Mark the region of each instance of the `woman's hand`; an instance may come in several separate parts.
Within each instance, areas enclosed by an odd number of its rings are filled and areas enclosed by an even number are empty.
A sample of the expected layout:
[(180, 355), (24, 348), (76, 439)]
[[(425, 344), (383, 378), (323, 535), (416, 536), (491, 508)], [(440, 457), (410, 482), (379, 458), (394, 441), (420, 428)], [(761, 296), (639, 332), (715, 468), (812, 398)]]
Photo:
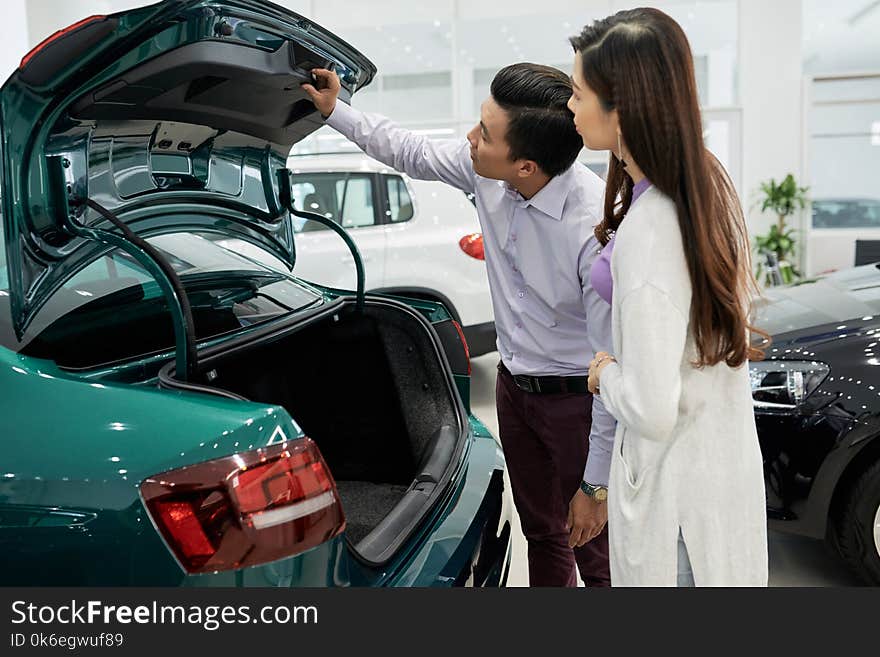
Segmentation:
[(593, 394), (599, 394), (599, 383), (601, 372), (606, 366), (612, 362), (617, 362), (615, 358), (606, 352), (600, 352), (595, 355), (589, 366), (588, 383), (588, 389)]

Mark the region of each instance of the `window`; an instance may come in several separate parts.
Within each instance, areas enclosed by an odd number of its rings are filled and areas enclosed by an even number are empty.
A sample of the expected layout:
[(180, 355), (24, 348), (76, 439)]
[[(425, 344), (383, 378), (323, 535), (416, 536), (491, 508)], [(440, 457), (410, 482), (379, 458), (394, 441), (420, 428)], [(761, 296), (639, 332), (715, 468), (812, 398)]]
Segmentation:
[(813, 228), (880, 228), (880, 201), (871, 199), (841, 199), (839, 200), (818, 200), (813, 203), (812, 211), (813, 217)]
[[(166, 299), (151, 275), (127, 253), (115, 250), (90, 263), (75, 273), (51, 296), (32, 321), (20, 343), (15, 337), (8, 314), (0, 314), (0, 343), (25, 355), (53, 360), (61, 367), (88, 368), (172, 349), (175, 339)], [(177, 233), (153, 237), (148, 240), (180, 276), (192, 309), (196, 339), (203, 340), (239, 330), (308, 306), (320, 300), (319, 295), (284, 276), (196, 234)]]
[(414, 214), (413, 204), (405, 183), (402, 178), (395, 176), (388, 176), (385, 178), (388, 201), (388, 209), (386, 213), (391, 223), (398, 223), (407, 221), (413, 218)]
[(812, 228), (817, 229), (851, 228), (855, 229), (880, 228), (880, 194), (877, 190), (877, 174), (880, 169), (880, 75), (866, 75), (857, 76), (827, 77), (815, 79), (812, 88), (812, 106), (810, 112), (811, 139), (809, 149), (811, 160), (810, 195), (813, 201)]
[[(317, 213), (338, 223), (348, 229), (376, 225), (375, 217), (372, 178), (370, 174), (334, 173), (322, 173), (297, 173), (293, 175), (292, 192), (295, 206), (309, 212)], [(305, 232), (326, 230), (325, 226), (316, 222), (296, 217), (294, 223), (295, 232)]]

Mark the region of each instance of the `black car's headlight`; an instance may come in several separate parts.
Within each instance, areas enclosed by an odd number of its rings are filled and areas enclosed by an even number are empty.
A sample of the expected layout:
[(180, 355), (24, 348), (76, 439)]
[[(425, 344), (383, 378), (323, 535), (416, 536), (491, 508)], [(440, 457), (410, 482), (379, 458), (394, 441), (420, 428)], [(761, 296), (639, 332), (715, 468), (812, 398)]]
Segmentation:
[(776, 360), (749, 363), (752, 393), (755, 409), (788, 410), (798, 407), (824, 381), (830, 370), (826, 364), (813, 361), (800, 361)]

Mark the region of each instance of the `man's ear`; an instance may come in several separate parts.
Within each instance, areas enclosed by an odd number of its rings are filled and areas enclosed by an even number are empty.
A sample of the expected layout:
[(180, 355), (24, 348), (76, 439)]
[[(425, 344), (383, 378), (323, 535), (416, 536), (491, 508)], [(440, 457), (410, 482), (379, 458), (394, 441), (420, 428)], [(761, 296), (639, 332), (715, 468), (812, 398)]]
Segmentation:
[(517, 175), (521, 178), (527, 178), (533, 175), (539, 171), (537, 163), (531, 160), (521, 160), (519, 164)]

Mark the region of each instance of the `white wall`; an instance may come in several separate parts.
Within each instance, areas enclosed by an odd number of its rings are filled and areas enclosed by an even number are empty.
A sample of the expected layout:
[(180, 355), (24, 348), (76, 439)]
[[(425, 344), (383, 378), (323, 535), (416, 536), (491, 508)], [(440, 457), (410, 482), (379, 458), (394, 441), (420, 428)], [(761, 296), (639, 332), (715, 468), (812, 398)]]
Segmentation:
[(152, 4), (149, 0), (27, 0), (27, 31), (31, 45), (35, 45), (54, 32), (93, 15), (104, 15), (137, 7)]
[(0, 84), (7, 79), (18, 66), (22, 57), (29, 51), (30, 47), (27, 29), (26, 4), (25, 0), (5, 0), (2, 5), (4, 14), (3, 19), (0, 23)]
[(804, 110), (802, 60), (802, 0), (739, 0), (739, 47), (740, 97), (743, 121), (743, 182), (740, 191), (746, 207), (751, 234), (766, 232), (772, 220), (769, 215), (762, 215), (754, 205), (760, 183), (771, 178), (779, 179), (792, 172), (799, 181), (804, 181)]

